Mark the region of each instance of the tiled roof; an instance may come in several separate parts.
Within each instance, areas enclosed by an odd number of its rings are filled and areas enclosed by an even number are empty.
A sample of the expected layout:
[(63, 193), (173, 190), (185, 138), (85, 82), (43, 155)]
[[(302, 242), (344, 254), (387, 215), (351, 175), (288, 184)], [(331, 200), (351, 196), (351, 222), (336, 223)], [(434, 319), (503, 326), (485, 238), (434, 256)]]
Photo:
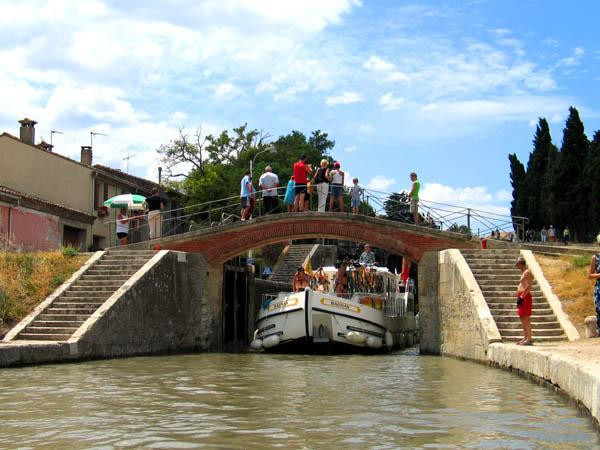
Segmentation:
[(98, 164), (92, 166), (101, 171), (108, 173), (114, 177), (119, 178), (126, 182), (137, 185), (149, 191), (155, 187), (160, 188), (159, 184), (152, 181), (123, 172), (120, 170)]
[(96, 217), (94, 215), (81, 211), (59, 204), (53, 203), (31, 195), (22, 193), (6, 187), (4, 186), (0, 186), (0, 201), (19, 205), (25, 207), (71, 219), (81, 222), (92, 224)]

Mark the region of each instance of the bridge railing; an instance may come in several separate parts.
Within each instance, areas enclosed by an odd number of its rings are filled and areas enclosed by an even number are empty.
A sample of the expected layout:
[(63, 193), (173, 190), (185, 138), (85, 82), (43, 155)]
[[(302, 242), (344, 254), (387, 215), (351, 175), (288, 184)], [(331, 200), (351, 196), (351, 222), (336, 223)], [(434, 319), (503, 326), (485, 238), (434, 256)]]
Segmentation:
[[(454, 205), (420, 199), (419, 204), (420, 225), (442, 230), (468, 233), (479, 236), (488, 236), (494, 231), (512, 233), (516, 230), (517, 236), (523, 238), (527, 218), (507, 215), (458, 205)], [(162, 236), (170, 236), (185, 232), (220, 226), (240, 220), (241, 207), (239, 195), (214, 200), (162, 211)], [(367, 215), (407, 223), (414, 223), (413, 215), (409, 211), (409, 203), (406, 193), (388, 193), (371, 189), (364, 189), (359, 213)], [(149, 224), (144, 213), (130, 216), (129, 238), (131, 243), (148, 239)], [(267, 213), (264, 208), (262, 191), (256, 191), (254, 209), (251, 217), (259, 217)], [(286, 213), (288, 208), (282, 202), (287, 187), (282, 186), (277, 188), (278, 209), (274, 212)], [(104, 223), (109, 229), (109, 234), (118, 242), (115, 231), (116, 221), (108, 221)], [(316, 210), (318, 197), (314, 194), (309, 196), (309, 210)], [(345, 211), (351, 210), (348, 200), (345, 206)]]

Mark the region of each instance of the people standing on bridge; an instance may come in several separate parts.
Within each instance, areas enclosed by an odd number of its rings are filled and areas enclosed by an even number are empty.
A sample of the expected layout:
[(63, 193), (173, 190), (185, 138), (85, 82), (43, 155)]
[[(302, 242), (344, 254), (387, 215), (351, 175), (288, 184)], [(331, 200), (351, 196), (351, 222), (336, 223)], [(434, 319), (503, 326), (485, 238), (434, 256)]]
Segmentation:
[(552, 224), (551, 224), (548, 230), (548, 238), (549, 242), (553, 243), (556, 242), (556, 230), (553, 226)]
[(154, 187), (151, 191), (151, 196), (147, 197), (145, 201), (148, 209), (148, 215), (149, 233), (150, 239), (160, 238), (162, 230), (161, 215), (161, 211), (164, 207), (163, 199), (159, 196), (159, 192), (158, 188)]
[(533, 277), (531, 271), (527, 268), (525, 259), (521, 255), (516, 262), (516, 267), (522, 272), (517, 290), (517, 304), (518, 314), (523, 326), (524, 338), (518, 342), (518, 345), (532, 345), (531, 317), (532, 311), (532, 298), (531, 291), (533, 283)]
[(293, 211), (295, 194), (295, 185), (294, 178), (295, 177), (291, 176), (289, 181), (288, 182), (285, 193), (284, 198), (284, 204), (287, 208), (288, 213)]
[(303, 267), (299, 267), (293, 278), (292, 283), (292, 288), (294, 292), (302, 291), (309, 286), (310, 281), (310, 277), (306, 273)]
[(316, 185), (318, 198), (318, 212), (325, 212), (327, 199), (329, 188), (329, 181), (328, 177), (329, 171), (328, 169), (329, 163), (327, 159), (321, 159), (320, 166), (317, 170), (314, 176), (313, 181)]
[(305, 197), (307, 193), (308, 175), (312, 174), (312, 167), (310, 164), (306, 164), (306, 155), (300, 155), (300, 160), (293, 165), (293, 172), (295, 184), (294, 212), (300, 212), (304, 211), (305, 205)]
[(279, 179), (277, 175), (272, 172), (271, 166), (266, 166), (264, 172), (259, 179), (259, 187), (262, 191), (263, 195), (263, 206), (266, 215), (276, 211), (278, 207), (277, 189), (279, 186)]
[(593, 256), (590, 264), (588, 277), (595, 280), (594, 297), (595, 309), (597, 317), (597, 337), (600, 337), (600, 253), (598, 253)]
[(569, 244), (571, 238), (570, 233), (568, 226), (565, 226), (564, 230), (563, 231), (563, 241), (564, 245), (568, 245), (568, 242)]
[(333, 169), (329, 173), (329, 178), (331, 182), (330, 211), (334, 211), (334, 204), (336, 199), (337, 199), (340, 212), (344, 212), (344, 181), (345, 173), (341, 169), (341, 164), (336, 161), (333, 165)]
[(359, 182), (358, 178), (353, 178), (353, 185), (350, 190), (351, 202), (352, 211), (354, 214), (358, 214), (362, 196), (363, 194), (363, 189), (359, 186)]
[(541, 237), (541, 241), (544, 245), (547, 241), (548, 235), (548, 231), (545, 226), (543, 226), (540, 232)]
[(370, 245), (366, 244), (364, 247), (364, 251), (361, 254), (359, 258), (359, 264), (364, 265), (371, 265), (375, 263), (376, 261), (375, 255), (371, 249)]
[(411, 189), (408, 195), (410, 202), (410, 211), (414, 217), (414, 222), (417, 226), (419, 223), (419, 217), (418, 208), (420, 185), (420, 181), (418, 181), (416, 172), (411, 172), (410, 177), (412, 184)]
[(119, 241), (119, 245), (127, 245), (128, 241), (129, 227), (129, 219), (127, 215), (127, 208), (121, 208), (116, 221), (116, 234)]
[(251, 214), (252, 205), (251, 200), (251, 196), (253, 195), (252, 178), (251, 180), (250, 170), (246, 170), (244, 176), (241, 181), (240, 201), (241, 205), (241, 220), (245, 221), (249, 219)]

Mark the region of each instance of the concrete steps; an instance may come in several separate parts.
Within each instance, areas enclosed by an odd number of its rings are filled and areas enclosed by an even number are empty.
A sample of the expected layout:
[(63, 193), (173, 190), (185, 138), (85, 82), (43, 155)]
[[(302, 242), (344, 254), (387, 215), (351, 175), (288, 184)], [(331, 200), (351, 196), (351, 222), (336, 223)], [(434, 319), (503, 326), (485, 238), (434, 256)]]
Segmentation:
[(313, 247), (313, 244), (304, 244), (300, 245), (290, 245), (287, 252), (283, 257), (282, 261), (279, 263), (270, 279), (272, 281), (287, 283), (291, 283), (294, 275), (299, 267), (302, 266), (307, 257), (310, 253)]
[(14, 340), (67, 341), (79, 328), (100, 306), (151, 258), (155, 255), (155, 251), (125, 251), (111, 250), (106, 253), (64, 292), (58, 297), (46, 308), (26, 327), (16, 336)]
[[(480, 250), (461, 250), (480, 288), (504, 342), (516, 342), (522, 339), (523, 335), (521, 322), (518, 316), (516, 302), (517, 294), (516, 290), (522, 273), (515, 266), (515, 262), (519, 255), (519, 250), (506, 249)], [(550, 306), (544, 297), (540, 288), (535, 281), (532, 289), (533, 305), (531, 320), (533, 340), (537, 343), (561, 341), (567, 339), (563, 329)]]

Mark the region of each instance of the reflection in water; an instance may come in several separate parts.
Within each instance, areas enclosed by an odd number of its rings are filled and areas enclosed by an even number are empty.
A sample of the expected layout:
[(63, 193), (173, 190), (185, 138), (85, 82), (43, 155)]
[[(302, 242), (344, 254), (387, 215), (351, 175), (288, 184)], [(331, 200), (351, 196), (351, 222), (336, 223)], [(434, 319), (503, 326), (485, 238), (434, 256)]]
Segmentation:
[(591, 421), (550, 391), (511, 374), (500, 370), (440, 357), (420, 357), (411, 351), (392, 355), (372, 356), (321, 356), (242, 354), (208, 354), (128, 359), (0, 370), (0, 447), (127, 447), (194, 448), (202, 446), (232, 448), (285, 446), (295, 448), (374, 447), (378, 448), (440, 446), (455, 448), (591, 447), (600, 445), (600, 439), (593, 429)]

